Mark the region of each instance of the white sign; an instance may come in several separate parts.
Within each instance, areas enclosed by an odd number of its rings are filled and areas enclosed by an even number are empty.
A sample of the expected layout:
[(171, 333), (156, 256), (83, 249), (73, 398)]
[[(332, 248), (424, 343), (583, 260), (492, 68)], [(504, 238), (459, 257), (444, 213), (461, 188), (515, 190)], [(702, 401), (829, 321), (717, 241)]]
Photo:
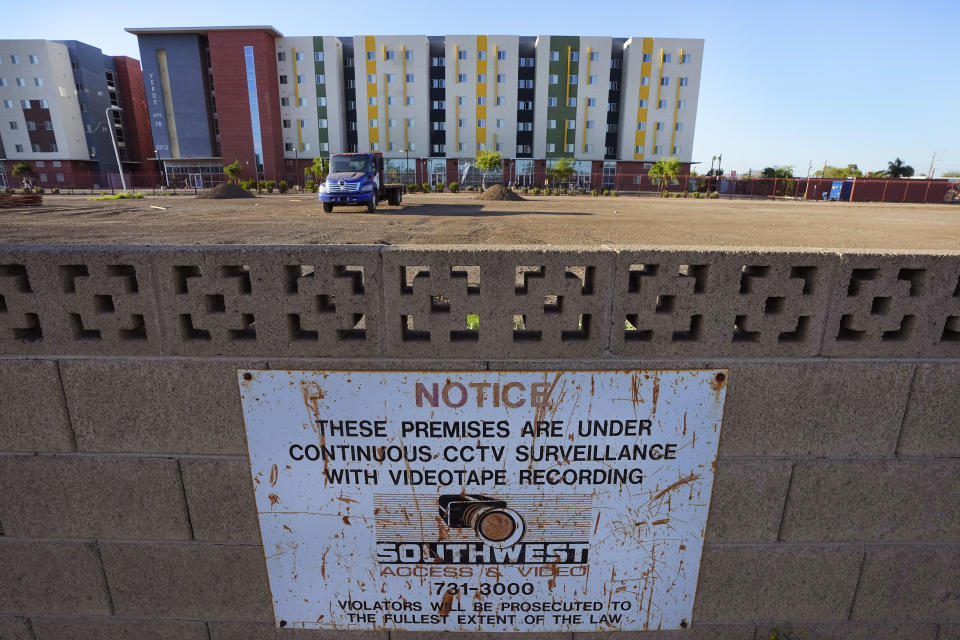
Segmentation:
[(238, 372), (257, 508), (277, 626), (298, 628), (481, 631), (600, 631), (686, 628), (690, 624), (713, 480), (726, 386), (726, 370), (652, 371), (443, 372), (243, 371)]

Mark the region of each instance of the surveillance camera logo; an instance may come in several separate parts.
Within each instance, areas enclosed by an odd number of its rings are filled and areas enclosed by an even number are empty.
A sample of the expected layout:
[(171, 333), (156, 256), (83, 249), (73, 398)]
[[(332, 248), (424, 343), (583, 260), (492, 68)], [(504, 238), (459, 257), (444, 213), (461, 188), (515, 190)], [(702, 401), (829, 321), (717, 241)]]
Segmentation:
[(520, 541), (526, 531), (524, 521), (519, 513), (507, 507), (507, 502), (477, 494), (447, 494), (439, 496), (439, 511), (441, 519), (449, 528), (470, 528), (474, 530), (478, 538), (489, 546), (501, 549), (509, 547)]

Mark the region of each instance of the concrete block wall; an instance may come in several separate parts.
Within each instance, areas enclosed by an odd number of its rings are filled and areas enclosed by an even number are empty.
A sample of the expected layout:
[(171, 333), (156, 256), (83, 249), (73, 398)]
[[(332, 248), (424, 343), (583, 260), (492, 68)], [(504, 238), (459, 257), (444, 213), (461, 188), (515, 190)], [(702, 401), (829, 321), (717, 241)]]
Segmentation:
[[(397, 370), (492, 369), (594, 369), (728, 367), (730, 371), (718, 465), (691, 631), (647, 633), (643, 638), (762, 639), (789, 624), (808, 638), (954, 640), (960, 633), (960, 255), (896, 255), (643, 249), (310, 246), (306, 247), (84, 248), (0, 247), (0, 638), (284, 639), (413, 637), (403, 633), (275, 631), (249, 472), (236, 375), (237, 368)], [(479, 314), (480, 330), (466, 328), (466, 315)]]

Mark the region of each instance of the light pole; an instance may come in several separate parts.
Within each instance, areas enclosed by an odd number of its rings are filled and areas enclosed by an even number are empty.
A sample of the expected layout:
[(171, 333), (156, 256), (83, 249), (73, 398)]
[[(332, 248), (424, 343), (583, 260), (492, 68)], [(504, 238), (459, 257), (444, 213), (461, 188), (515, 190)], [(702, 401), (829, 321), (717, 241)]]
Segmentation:
[(409, 148), (404, 147), (400, 149), (400, 152), (404, 152), (406, 155), (404, 175), (404, 184), (409, 184)]
[(110, 115), (110, 111), (122, 111), (123, 109), (117, 106), (112, 105), (106, 108), (105, 112), (107, 120), (107, 124), (110, 134), (120, 175), (123, 192), (127, 191), (126, 183), (122, 166), (117, 142), (115, 134), (115, 128), (113, 124), (113, 120)]
[(169, 189), (168, 178), (165, 170), (165, 166), (163, 167), (161, 166), (159, 156), (159, 150), (155, 148), (155, 156), (157, 164), (158, 172), (162, 171), (164, 179), (164, 186)]

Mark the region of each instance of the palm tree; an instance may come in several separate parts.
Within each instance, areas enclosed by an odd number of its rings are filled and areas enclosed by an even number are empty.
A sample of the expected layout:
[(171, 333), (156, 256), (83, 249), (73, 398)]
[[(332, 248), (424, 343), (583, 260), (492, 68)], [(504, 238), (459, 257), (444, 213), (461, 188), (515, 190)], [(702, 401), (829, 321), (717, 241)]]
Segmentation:
[(475, 159), (475, 166), (482, 171), (482, 182), (481, 189), (486, 191), (486, 176), (488, 171), (494, 171), (502, 168), (502, 153), (491, 150), (486, 151), (479, 151)]
[(905, 165), (898, 156), (894, 161), (888, 163), (888, 171), (889, 177), (893, 178), (910, 177), (914, 175), (914, 171), (913, 166)]
[(678, 159), (674, 158), (666, 158), (656, 161), (648, 172), (649, 177), (659, 183), (662, 191), (668, 180), (672, 180), (679, 176), (681, 168)]
[(224, 166), (224, 172), (231, 182), (238, 185), (240, 174), (242, 170), (242, 163), (237, 159), (231, 164)]
[(11, 174), (13, 178), (22, 178), (24, 188), (28, 188), (32, 186), (31, 182), (31, 178), (34, 173), (30, 165), (25, 162), (18, 162), (12, 167)]
[(553, 179), (555, 183), (569, 183), (575, 171), (574, 164), (572, 158), (562, 157), (557, 160), (553, 166), (545, 171)]

